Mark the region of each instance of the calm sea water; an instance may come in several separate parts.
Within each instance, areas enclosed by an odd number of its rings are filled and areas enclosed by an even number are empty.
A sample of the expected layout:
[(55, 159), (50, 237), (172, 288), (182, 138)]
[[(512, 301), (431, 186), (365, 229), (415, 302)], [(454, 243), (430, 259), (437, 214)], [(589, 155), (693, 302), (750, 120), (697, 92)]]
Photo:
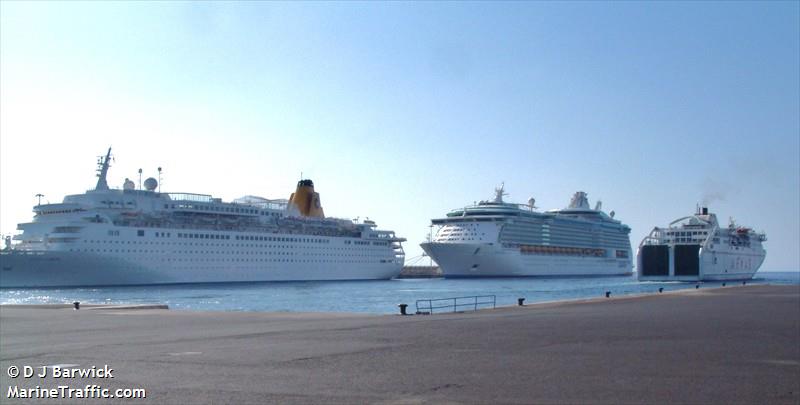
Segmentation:
[[(609, 278), (513, 278), (491, 279), (414, 279), (379, 281), (335, 282), (228, 283), (122, 287), (41, 289), (0, 289), (0, 304), (45, 304), (60, 303), (131, 304), (162, 303), (178, 310), (265, 311), (306, 312), (355, 312), (381, 314), (398, 313), (397, 304), (407, 303), (413, 313), (416, 300), (483, 295), (495, 295), (498, 306), (516, 304), (518, 298), (524, 297), (527, 303), (595, 297), (601, 297), (609, 290), (612, 296), (656, 292), (662, 286), (665, 291), (694, 288), (696, 283), (666, 282), (639, 282), (633, 277), (613, 277)], [(800, 272), (760, 272), (747, 284), (785, 284), (800, 285)], [(721, 282), (700, 283), (700, 288), (719, 287)]]

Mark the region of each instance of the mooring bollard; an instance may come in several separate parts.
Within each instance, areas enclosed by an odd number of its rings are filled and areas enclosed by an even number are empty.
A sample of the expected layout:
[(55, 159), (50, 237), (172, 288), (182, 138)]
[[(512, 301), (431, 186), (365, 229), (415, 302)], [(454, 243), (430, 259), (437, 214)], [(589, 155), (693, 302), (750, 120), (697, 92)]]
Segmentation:
[(400, 310), (400, 314), (403, 315), (407, 315), (406, 311), (407, 309), (407, 304), (399, 304), (398, 306)]
[(78, 301), (74, 302), (73, 301), (74, 310), (79, 310), (80, 308), (80, 302), (76, 302)]
[(605, 293), (605, 297), (608, 298), (610, 297), (611, 293), (610, 291), (606, 291)]
[(518, 306), (523, 306), (524, 304), (525, 298), (518, 298)]
[(746, 285), (746, 281), (744, 281), (743, 280), (742, 285)]
[(660, 287), (658, 290), (659, 293), (662, 293), (663, 291), (663, 287)]
[(696, 289), (699, 289), (699, 284), (697, 284), (696, 287)]
[(722, 286), (725, 287), (726, 285), (726, 283), (722, 283)]

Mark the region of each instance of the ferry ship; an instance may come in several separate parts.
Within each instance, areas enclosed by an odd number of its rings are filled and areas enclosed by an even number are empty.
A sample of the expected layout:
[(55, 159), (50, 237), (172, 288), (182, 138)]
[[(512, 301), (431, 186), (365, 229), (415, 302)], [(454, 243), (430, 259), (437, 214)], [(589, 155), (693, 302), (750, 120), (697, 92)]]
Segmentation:
[(600, 201), (593, 210), (584, 191), (576, 192), (567, 208), (540, 212), (536, 210), (534, 198), (525, 205), (503, 202), (504, 186), (495, 189), (495, 198), (449, 212), (445, 218), (433, 219), (431, 226), (437, 228), (430, 241), (421, 244), (422, 248), (440, 267), (444, 276), (450, 278), (477, 277), (560, 276), (615, 276), (632, 274), (631, 247), (629, 238), (630, 228), (614, 218), (614, 212), (607, 214), (602, 211)]
[(326, 218), (312, 180), (302, 179), (288, 200), (270, 200), (250, 195), (230, 202), (204, 194), (159, 192), (157, 179), (147, 178), (142, 189), (126, 178), (122, 189), (110, 189), (106, 178), (110, 166), (111, 148), (98, 162), (98, 180), (95, 188), (82, 194), (65, 196), (62, 203), (35, 205), (33, 221), (17, 225), (22, 234), (6, 238), (6, 246), (0, 253), (0, 287), (102, 286), (216, 282), (391, 279), (401, 271), (404, 260), (402, 244), (405, 240), (391, 231), (378, 229), (374, 221)]
[(751, 279), (765, 259), (766, 253), (762, 243), (766, 240), (766, 234), (756, 232), (750, 228), (736, 225), (732, 218), (727, 228), (720, 227), (715, 214), (709, 212), (707, 207), (698, 208), (695, 214), (675, 220), (665, 228), (655, 227), (640, 243), (637, 253), (637, 265), (638, 279), (642, 281), (718, 281)]

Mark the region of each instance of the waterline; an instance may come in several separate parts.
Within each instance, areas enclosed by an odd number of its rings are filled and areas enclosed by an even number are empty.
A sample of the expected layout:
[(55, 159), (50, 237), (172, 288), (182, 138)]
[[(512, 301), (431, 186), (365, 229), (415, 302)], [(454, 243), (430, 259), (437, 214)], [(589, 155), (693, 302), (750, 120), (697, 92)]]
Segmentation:
[[(381, 314), (396, 313), (398, 304), (405, 303), (412, 307), (417, 300), (479, 295), (496, 295), (498, 306), (515, 305), (518, 298), (525, 298), (525, 304), (587, 298), (601, 297), (608, 291), (614, 296), (649, 293), (657, 293), (660, 287), (664, 292), (685, 289), (694, 289), (697, 283), (672, 282), (638, 282), (634, 276), (600, 278), (559, 278), (445, 279), (408, 279), (381, 281), (253, 283), (234, 283), (143, 286), (42, 289), (0, 289), (0, 304), (60, 304), (67, 303), (127, 305), (134, 304), (165, 304), (175, 310), (216, 311), (322, 312), (352, 312)], [(800, 273), (784, 272), (760, 272), (746, 284), (800, 284)], [(722, 282), (699, 283), (700, 288), (720, 287)], [(743, 282), (726, 282), (730, 286)]]

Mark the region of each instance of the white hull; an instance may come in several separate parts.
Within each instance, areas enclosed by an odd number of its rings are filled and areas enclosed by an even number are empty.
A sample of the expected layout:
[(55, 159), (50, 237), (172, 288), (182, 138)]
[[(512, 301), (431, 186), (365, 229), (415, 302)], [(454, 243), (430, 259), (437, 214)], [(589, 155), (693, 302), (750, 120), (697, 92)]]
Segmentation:
[(294, 262), (278, 262), (246, 261), (226, 263), (199, 260), (187, 262), (136, 261), (118, 257), (69, 252), (3, 252), (0, 256), (0, 288), (99, 286), (190, 283), (235, 282), (333, 280), (366, 280), (389, 279), (399, 274), (402, 268), (402, 263), (363, 263), (327, 261), (309, 263), (298, 260)]
[(154, 228), (145, 230), (104, 225), (98, 225), (84, 230), (81, 239), (67, 243), (47, 243), (34, 250), (15, 249), (0, 252), (0, 288), (129, 285), (188, 283), (330, 280), (362, 280), (391, 279), (402, 270), (403, 260), (386, 241), (323, 236), (229, 232), (211, 231), (191, 233), (194, 238), (180, 237), (189, 235), (178, 229)]
[(424, 243), (420, 245), (425, 251), (440, 267), (444, 276), (453, 278), (490, 277), (559, 277), (588, 276), (620, 276), (632, 274), (631, 260), (605, 257), (522, 254), (518, 248), (504, 248), (493, 244), (445, 243)]
[[(699, 275), (675, 275), (674, 256), (669, 259), (669, 275), (657, 276), (638, 274), (638, 280), (643, 281), (732, 281), (752, 279), (765, 259), (766, 252), (759, 244), (759, 248), (746, 248), (732, 249), (728, 246), (713, 250), (700, 249), (699, 254)], [(641, 249), (637, 254), (637, 269), (642, 269)]]

